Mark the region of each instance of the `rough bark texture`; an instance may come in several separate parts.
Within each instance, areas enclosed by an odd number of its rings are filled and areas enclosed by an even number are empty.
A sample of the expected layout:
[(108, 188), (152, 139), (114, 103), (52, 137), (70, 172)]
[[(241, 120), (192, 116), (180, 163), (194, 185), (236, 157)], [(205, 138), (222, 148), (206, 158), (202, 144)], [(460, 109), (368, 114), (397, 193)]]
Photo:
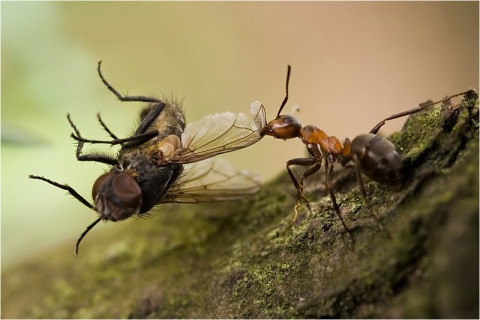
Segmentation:
[[(463, 318), (479, 318), (479, 191), (478, 96), (472, 89), (458, 105), (438, 105), (410, 117), (401, 132), (390, 137), (406, 161), (405, 180), (402, 184), (391, 187), (368, 181), (366, 187), (372, 207), (368, 209), (357, 186), (354, 168), (336, 168), (334, 185), (341, 210), (352, 233), (353, 243), (334, 213), (330, 198), (324, 196), (322, 173), (311, 177), (306, 184), (306, 196), (312, 200), (313, 214), (302, 205), (297, 223), (288, 230), (295, 199), (294, 187), (286, 174), (264, 186), (260, 193), (244, 201), (211, 205), (167, 205), (152, 218), (125, 222), (103, 235), (90, 234), (82, 245), (80, 256), (70, 255), (73, 243), (45, 253), (2, 274), (2, 317), (58, 318), (304, 318), (312, 317)], [(371, 210), (377, 214), (391, 238), (371, 218)]]

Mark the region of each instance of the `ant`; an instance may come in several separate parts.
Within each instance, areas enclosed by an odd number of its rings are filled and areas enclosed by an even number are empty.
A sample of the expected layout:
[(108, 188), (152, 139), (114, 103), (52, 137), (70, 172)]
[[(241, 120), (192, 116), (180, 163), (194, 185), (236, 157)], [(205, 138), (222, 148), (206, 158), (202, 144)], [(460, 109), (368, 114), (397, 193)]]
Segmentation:
[[(342, 144), (338, 137), (328, 135), (321, 129), (313, 125), (302, 126), (299, 120), (291, 114), (280, 114), (288, 100), (288, 89), (291, 70), (290, 64), (287, 69), (286, 90), (286, 95), (278, 111), (276, 118), (263, 127), (259, 132), (262, 137), (266, 135), (272, 136), (277, 139), (289, 139), (298, 138), (305, 144), (311, 158), (295, 158), (286, 162), (287, 171), (297, 191), (297, 197), (291, 226), (297, 220), (297, 208), (303, 198), (310, 212), (311, 208), (308, 200), (303, 193), (304, 182), (307, 178), (320, 170), (323, 160), (325, 164), (326, 193), (330, 195), (334, 209), (344, 228), (350, 234), (350, 229), (342, 217), (332, 186), (334, 163), (339, 163), (344, 167), (353, 162), (360, 189), (365, 202), (377, 224), (384, 229), (377, 216), (372, 212), (362, 177), (362, 173), (378, 183), (393, 184), (400, 182), (403, 177), (404, 163), (396, 148), (391, 142), (377, 134), (381, 127), (388, 121), (416, 113), (436, 104), (467, 93), (463, 92), (435, 102), (426, 103), (414, 108), (389, 116), (381, 121), (371, 129), (369, 133), (357, 135), (352, 141), (347, 137)], [(304, 172), (299, 181), (291, 169), (292, 165), (308, 167)], [(385, 233), (390, 238), (389, 232)]]

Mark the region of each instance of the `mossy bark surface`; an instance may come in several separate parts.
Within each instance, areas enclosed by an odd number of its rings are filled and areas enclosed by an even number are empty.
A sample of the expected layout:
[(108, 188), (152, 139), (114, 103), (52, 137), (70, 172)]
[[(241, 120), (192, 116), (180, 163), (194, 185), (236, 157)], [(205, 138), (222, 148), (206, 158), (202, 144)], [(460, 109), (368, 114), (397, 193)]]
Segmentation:
[[(437, 105), (408, 118), (402, 131), (389, 138), (397, 147), (405, 163), (405, 180), (396, 186), (387, 186), (365, 179), (371, 209), (367, 207), (356, 182), (354, 168), (336, 166), (334, 186), (342, 214), (351, 231), (351, 238), (333, 211), (331, 198), (324, 196), (324, 172), (307, 179), (305, 192), (312, 205), (312, 214), (302, 205), (295, 226), (287, 228), (292, 216), (295, 199), (295, 190), (286, 172), (269, 183), (256, 195), (244, 201), (201, 205), (167, 205), (151, 218), (127, 221), (111, 226), (111, 231), (101, 235), (90, 234), (83, 242), (79, 257), (72, 254), (73, 243), (52, 250), (2, 273), (2, 318), (298, 318), (319, 317), (456, 318), (479, 318), (479, 175), (478, 96), (472, 89), (456, 104)], [(384, 230), (371, 218), (372, 212), (378, 216)]]

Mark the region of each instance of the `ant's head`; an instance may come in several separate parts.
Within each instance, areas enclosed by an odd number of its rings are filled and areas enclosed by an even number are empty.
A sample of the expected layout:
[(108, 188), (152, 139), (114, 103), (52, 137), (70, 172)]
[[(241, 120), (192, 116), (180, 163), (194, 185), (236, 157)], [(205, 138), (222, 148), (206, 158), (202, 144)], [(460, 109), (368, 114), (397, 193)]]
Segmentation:
[(123, 172), (107, 172), (99, 177), (95, 182), (92, 189), (92, 197), (95, 203), (95, 207), (98, 213), (100, 213), (102, 219), (107, 220), (116, 221), (126, 219), (139, 212), (142, 197), (142, 193), (139, 185), (131, 175)]
[(291, 115), (280, 115), (275, 119), (269, 122), (265, 127), (261, 129), (260, 134), (261, 136), (268, 135), (272, 136), (275, 138), (284, 140), (298, 137), (302, 128), (302, 126), (298, 119)]
[(265, 127), (260, 130), (260, 136), (269, 135), (279, 139), (284, 139), (284, 140), (298, 137), (302, 128), (302, 126), (298, 119), (295, 118), (292, 114), (280, 115), (281, 112), (286, 104), (288, 100), (288, 90), (289, 80), (292, 66), (288, 65), (286, 83), (286, 94), (284, 99), (278, 111), (276, 118), (268, 123)]

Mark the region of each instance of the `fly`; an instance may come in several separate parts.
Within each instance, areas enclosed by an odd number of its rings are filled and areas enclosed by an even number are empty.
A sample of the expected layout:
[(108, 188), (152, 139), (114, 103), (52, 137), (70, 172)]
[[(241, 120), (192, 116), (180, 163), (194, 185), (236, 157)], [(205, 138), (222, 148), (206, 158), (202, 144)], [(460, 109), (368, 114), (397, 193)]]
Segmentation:
[[(76, 153), (77, 160), (98, 162), (109, 165), (109, 169), (96, 180), (92, 189), (93, 205), (71, 187), (40, 176), (30, 175), (29, 178), (41, 180), (66, 191), (87, 207), (97, 212), (99, 216), (80, 236), (75, 245), (75, 254), (78, 254), (80, 243), (87, 233), (101, 220), (118, 221), (134, 216), (142, 216), (157, 205), (167, 203), (191, 203), (232, 200), (240, 199), (259, 190), (260, 184), (258, 177), (249, 171), (240, 171), (232, 167), (227, 161), (220, 159), (209, 159), (217, 155), (241, 149), (255, 143), (261, 139), (260, 129), (267, 125), (264, 106), (251, 107), (252, 119), (241, 113), (224, 112), (206, 116), (198, 122), (186, 124), (184, 112), (178, 104), (144, 96), (124, 96), (114, 89), (102, 76), (100, 60), (97, 70), (101, 80), (112, 93), (121, 101), (150, 103), (140, 114), (140, 122), (134, 134), (127, 138), (119, 138), (111, 132), (98, 114), (99, 123), (112, 139), (108, 140), (96, 140), (83, 138), (68, 113), (67, 118), (74, 132), (71, 136), (78, 142)], [(84, 143), (96, 144), (121, 145), (117, 157), (99, 153), (83, 154)]]

